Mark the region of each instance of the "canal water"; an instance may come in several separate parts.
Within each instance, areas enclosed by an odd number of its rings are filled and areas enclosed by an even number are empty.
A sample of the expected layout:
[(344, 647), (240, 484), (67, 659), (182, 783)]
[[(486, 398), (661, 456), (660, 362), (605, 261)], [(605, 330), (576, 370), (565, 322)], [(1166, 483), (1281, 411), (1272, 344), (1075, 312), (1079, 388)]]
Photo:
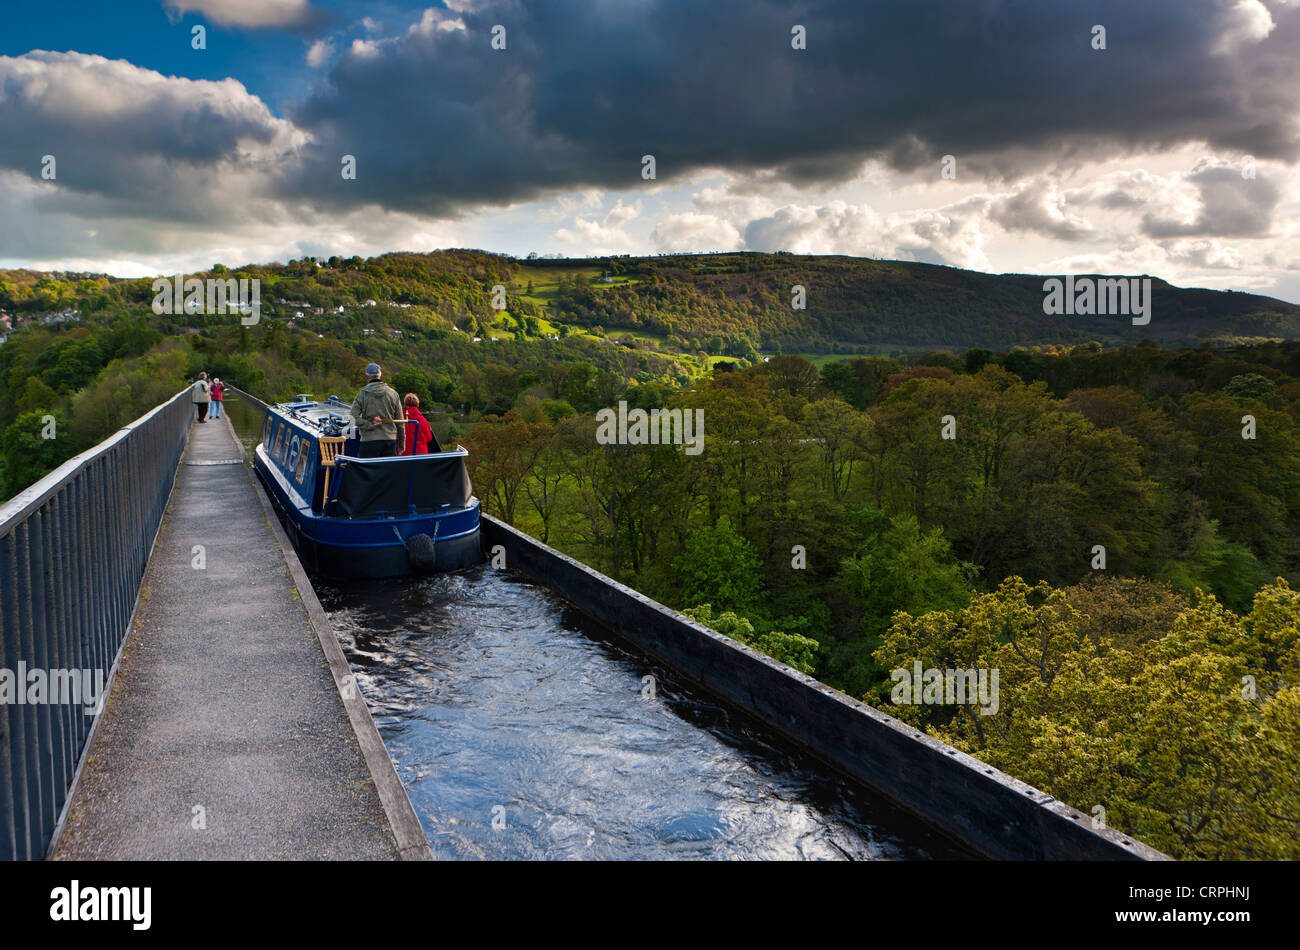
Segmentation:
[[(959, 849), (918, 821), (775, 738), (748, 717), (702, 695), (553, 594), (518, 575), (484, 566), (453, 574), (344, 585), (316, 579), (316, 588), (437, 857), (448, 859), (922, 859), (967, 857)], [(260, 422), (243, 404), (230, 413), (245, 440), (256, 440)]]

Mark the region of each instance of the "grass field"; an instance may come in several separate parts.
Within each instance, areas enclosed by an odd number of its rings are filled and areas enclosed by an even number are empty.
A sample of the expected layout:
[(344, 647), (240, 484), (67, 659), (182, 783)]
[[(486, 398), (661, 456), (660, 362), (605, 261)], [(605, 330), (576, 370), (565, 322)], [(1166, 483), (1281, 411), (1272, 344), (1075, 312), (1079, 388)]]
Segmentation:
[[(794, 355), (802, 357), (812, 364), (819, 370), (827, 364), (841, 361), (853, 358), (852, 356), (843, 354), (821, 354), (799, 353), (787, 353), (786, 355)], [(765, 354), (763, 356), (771, 356), (775, 354)]]
[[(620, 276), (613, 277), (610, 283), (601, 283), (602, 270), (595, 267), (576, 267), (569, 269), (543, 268), (521, 265), (514, 281), (522, 298), (541, 306), (549, 306), (556, 296), (559, 280), (562, 274), (571, 279), (581, 274), (590, 280), (594, 289), (599, 290), (639, 283), (639, 278)], [(533, 285), (532, 294), (524, 293), (530, 281)]]

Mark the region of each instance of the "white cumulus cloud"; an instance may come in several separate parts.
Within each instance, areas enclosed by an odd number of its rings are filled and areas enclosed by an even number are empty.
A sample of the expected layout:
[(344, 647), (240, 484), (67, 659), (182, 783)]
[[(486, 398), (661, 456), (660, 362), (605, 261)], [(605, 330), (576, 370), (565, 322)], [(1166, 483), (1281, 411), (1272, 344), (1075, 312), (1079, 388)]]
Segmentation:
[(306, 56), (306, 60), (309, 65), (314, 68), (318, 68), (326, 61), (333, 51), (333, 45), (326, 40), (317, 40), (311, 44)]

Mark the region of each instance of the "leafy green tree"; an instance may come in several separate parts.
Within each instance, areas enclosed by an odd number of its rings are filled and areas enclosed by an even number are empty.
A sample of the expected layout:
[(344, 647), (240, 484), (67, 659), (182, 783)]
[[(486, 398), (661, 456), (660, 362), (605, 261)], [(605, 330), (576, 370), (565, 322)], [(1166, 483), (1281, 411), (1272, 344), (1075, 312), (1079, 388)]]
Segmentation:
[(594, 388), (594, 383), (597, 373), (595, 367), (586, 362), (577, 362), (570, 366), (565, 378), (563, 388), (563, 398), (579, 412), (591, 412), (600, 407)]
[(729, 518), (724, 515), (711, 527), (700, 528), (688, 538), (682, 551), (673, 561), (678, 580), (677, 601), (683, 604), (694, 605), (707, 602), (717, 605), (719, 610), (749, 613), (757, 604), (760, 585), (760, 565), (750, 543), (735, 530)]
[(1223, 388), (1223, 393), (1232, 397), (1264, 400), (1276, 391), (1277, 386), (1274, 381), (1257, 373), (1234, 376)]
[(552, 424), (556, 423), (563, 419), (572, 417), (577, 415), (576, 410), (568, 403), (563, 400), (555, 399), (547, 399), (542, 401), (541, 405), (543, 413)]
[[(1210, 515), (1219, 522), (1229, 539), (1245, 544), (1266, 564), (1278, 563), (1295, 553), (1295, 537), (1291, 527), (1300, 524), (1300, 433), (1288, 414), (1239, 402), (1221, 394), (1189, 397), (1184, 406), (1183, 420), (1200, 450), (1191, 488), (1208, 503)], [(1255, 417), (1256, 438), (1243, 438), (1243, 416), (1248, 414)]]
[(858, 695), (884, 685), (882, 668), (871, 658), (896, 611), (918, 614), (933, 610), (958, 610), (969, 603), (975, 568), (957, 559), (939, 529), (921, 530), (914, 517), (904, 515), (891, 518), (876, 510), (862, 509), (859, 514), (862, 538), (857, 552), (843, 560), (837, 580), (838, 589), (851, 599), (860, 618), (855, 635), (837, 650), (833, 674), (844, 683), (845, 690)]
[(15, 495), (56, 468), (64, 461), (76, 453), (66, 427), (67, 418), (62, 411), (49, 412), (29, 411), (21, 414), (0, 436), (0, 451), (3, 455), (4, 465), (0, 473), (3, 477), (3, 493), (6, 498)]
[(1108, 823), (1180, 858), (1295, 858), (1300, 852), (1293, 825), (1300, 812), (1300, 792), (1281, 776), (1300, 762), (1297, 691), (1283, 676), (1300, 662), (1300, 598), (1283, 580), (1262, 589), (1249, 616), (1237, 616), (1209, 595), (1199, 594), (1194, 606), (1154, 623), (1170, 631), (1159, 638), (1131, 638), (1132, 652), (1089, 634), (1104, 618), (1081, 615), (1070, 600), (1087, 610), (1099, 604), (1041, 584), (1032, 587), (1013, 577), (992, 593), (975, 597), (964, 610), (897, 615), (876, 656), (883, 666), (906, 668), (919, 659), (925, 667), (994, 670), (999, 672), (998, 712), (984, 717), (971, 705), (895, 705), (897, 717), (922, 727), (1086, 812), (1103, 806)]
[(816, 640), (805, 636), (776, 630), (758, 633), (750, 620), (731, 611), (726, 611), (715, 615), (711, 604), (706, 603), (683, 611), (685, 615), (726, 636), (751, 646), (805, 674), (812, 674), (815, 669), (816, 654), (819, 646)]
[(804, 405), (801, 418), (806, 434), (818, 442), (822, 463), (823, 483), (834, 500), (841, 500), (850, 488), (855, 464), (864, 457), (868, 435), (873, 423), (869, 417), (853, 409), (847, 402), (834, 397), (820, 399)]
[(819, 373), (812, 363), (800, 356), (787, 355), (774, 357), (761, 368), (774, 387), (794, 395), (808, 396), (813, 392), (820, 379)]
[(395, 373), (389, 381), (398, 394), (399, 399), (403, 399), (407, 393), (413, 393), (419, 398), (421, 406), (427, 408), (434, 401), (431, 394), (432, 386), (429, 376), (425, 373), (419, 370), (404, 368)]

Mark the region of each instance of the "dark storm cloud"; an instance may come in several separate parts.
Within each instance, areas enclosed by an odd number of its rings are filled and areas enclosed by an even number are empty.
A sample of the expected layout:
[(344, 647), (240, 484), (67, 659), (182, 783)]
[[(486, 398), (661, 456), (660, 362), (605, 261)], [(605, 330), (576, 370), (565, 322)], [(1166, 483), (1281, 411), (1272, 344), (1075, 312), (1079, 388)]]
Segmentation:
[[(793, 183), (843, 180), (874, 155), (903, 170), (922, 167), (949, 153), (975, 173), (1014, 176), (1059, 160), (1095, 158), (1204, 141), (1214, 148), (1291, 162), (1300, 157), (1300, 8), (1271, 4), (1272, 32), (1261, 4), (1234, 0), (1098, 0), (1087, 5), (1036, 0), (909, 0), (884, 6), (844, 0), (790, 6), (757, 0), (559, 0), (538, 4), (457, 2), (460, 13), (426, 14), (424, 27), (340, 58), (323, 84), (290, 116), (317, 140), (305, 167), (284, 178), (288, 193), (347, 206), (366, 201), (439, 215), (481, 203), (507, 203), (580, 186), (627, 188), (640, 184), (641, 155), (654, 154), (660, 182), (700, 168), (770, 169)], [(343, 153), (358, 157), (358, 180), (343, 181), (338, 171)], [(807, 51), (791, 49), (791, 26), (807, 28)], [(507, 27), (507, 50), (490, 49), (493, 25)], [(1094, 23), (1107, 27), (1107, 50), (1090, 47)], [(464, 30), (439, 28), (437, 17), (462, 19)]]

